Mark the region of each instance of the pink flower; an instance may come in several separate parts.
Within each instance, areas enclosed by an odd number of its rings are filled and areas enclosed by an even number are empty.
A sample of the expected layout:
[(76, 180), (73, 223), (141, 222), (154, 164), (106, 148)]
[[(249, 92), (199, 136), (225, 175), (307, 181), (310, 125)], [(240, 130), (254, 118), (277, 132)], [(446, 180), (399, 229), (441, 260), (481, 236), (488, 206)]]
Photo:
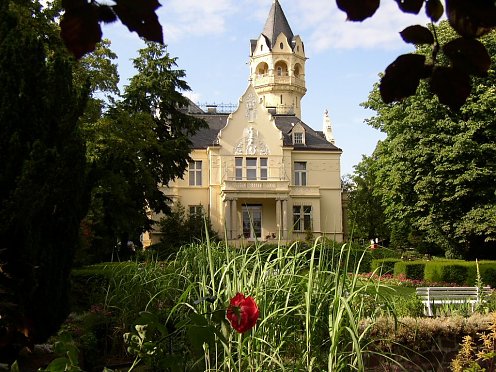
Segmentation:
[(255, 325), (259, 315), (259, 310), (254, 300), (251, 296), (245, 297), (242, 293), (238, 293), (230, 300), (230, 304), (226, 312), (226, 317), (232, 326), (237, 332), (242, 333), (246, 332), (250, 329)]

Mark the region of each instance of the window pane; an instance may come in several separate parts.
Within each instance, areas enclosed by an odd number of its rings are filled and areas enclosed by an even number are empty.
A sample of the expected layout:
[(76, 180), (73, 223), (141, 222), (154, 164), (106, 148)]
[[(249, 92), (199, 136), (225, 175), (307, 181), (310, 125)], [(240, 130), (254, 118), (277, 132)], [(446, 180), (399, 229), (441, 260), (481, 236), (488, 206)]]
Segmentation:
[(297, 170), (305, 170), (306, 168), (306, 162), (295, 162), (294, 165), (294, 169)]
[(266, 158), (260, 158), (260, 166), (263, 167), (267, 167), (268, 159)]
[(260, 176), (261, 180), (267, 180), (268, 177), (267, 170), (266, 168), (261, 168), (260, 172)]
[(242, 168), (236, 168), (235, 174), (236, 180), (242, 180)]
[(247, 169), (246, 171), (247, 179), (250, 180), (256, 180), (256, 169)]
[(295, 231), (299, 231), (301, 230), (300, 221), (301, 220), (300, 218), (301, 206), (293, 206), (293, 228)]
[(235, 160), (235, 164), (238, 168), (238, 166), (240, 167), (242, 166), (242, 162), (243, 158), (239, 157), (236, 157)]
[(257, 158), (246, 158), (246, 166), (249, 167), (256, 167), (257, 163)]

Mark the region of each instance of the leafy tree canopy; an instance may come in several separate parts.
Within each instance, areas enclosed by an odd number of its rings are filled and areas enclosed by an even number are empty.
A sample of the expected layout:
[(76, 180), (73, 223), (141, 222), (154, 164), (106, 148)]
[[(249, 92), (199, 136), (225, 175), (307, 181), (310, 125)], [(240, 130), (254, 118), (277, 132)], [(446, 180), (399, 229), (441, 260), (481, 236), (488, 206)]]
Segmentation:
[[(381, 99), (378, 84), (373, 90), (364, 106), (375, 110), (377, 114), (367, 122), (371, 125), (387, 133), (387, 138), (377, 146), (377, 187), (383, 203), (389, 227), (399, 224), (420, 232), (426, 240), (451, 254), (472, 257), (487, 256), (495, 245), (496, 237), (496, 218), (494, 213), (496, 204), (496, 129), (494, 125), (494, 115), (496, 108), (496, 87), (495, 72), (492, 67), (487, 73), (487, 77), (474, 77), (471, 82), (475, 90), (458, 112), (453, 112), (440, 103), (425, 83), (421, 83), (415, 97), (410, 97), (399, 103), (385, 104)], [(492, 32), (480, 39), (489, 53), (493, 63), (496, 56), (496, 34)], [(441, 23), (437, 32), (439, 39), (449, 42), (456, 36), (446, 23)], [(419, 46), (417, 53), (426, 55), (426, 50)], [(440, 58), (448, 58), (441, 52)]]

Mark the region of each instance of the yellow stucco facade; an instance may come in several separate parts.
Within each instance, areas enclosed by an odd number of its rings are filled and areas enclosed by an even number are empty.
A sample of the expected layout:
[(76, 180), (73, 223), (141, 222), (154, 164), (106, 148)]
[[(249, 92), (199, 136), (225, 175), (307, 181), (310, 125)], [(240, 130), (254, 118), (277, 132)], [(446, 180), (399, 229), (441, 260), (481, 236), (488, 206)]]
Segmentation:
[[(306, 91), (305, 84), (305, 56), (303, 42), (299, 36), (294, 36), (277, 0), (275, 0), (270, 11), (264, 30), (258, 39), (251, 41), (250, 67), (250, 81), (235, 111), (229, 114), (219, 113), (214, 110), (202, 111), (196, 107), (190, 113), (206, 120), (210, 127), (192, 137), (193, 146), (190, 165), (183, 177), (162, 188), (163, 192), (175, 201), (180, 201), (189, 214), (201, 208), (209, 217), (214, 229), (234, 243), (253, 240), (270, 241), (289, 241), (303, 239), (311, 232), (314, 236), (325, 235), (337, 241), (343, 241), (343, 229), (341, 195), (340, 159), (342, 151), (335, 145), (329, 118), (325, 112), (322, 131), (316, 131), (301, 121), (301, 100)], [(161, 232), (151, 231), (143, 236), (143, 246), (159, 242)]]

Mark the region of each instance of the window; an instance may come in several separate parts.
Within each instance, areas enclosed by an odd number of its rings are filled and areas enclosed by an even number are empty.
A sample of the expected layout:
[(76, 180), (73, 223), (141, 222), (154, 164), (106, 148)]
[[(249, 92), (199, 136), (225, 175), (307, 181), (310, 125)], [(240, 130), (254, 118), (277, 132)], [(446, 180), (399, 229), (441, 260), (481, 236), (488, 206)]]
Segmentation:
[(244, 179), (249, 180), (268, 180), (268, 158), (246, 157), (248, 158), (239, 157), (235, 157), (235, 180), (242, 180)]
[(295, 162), (294, 165), (294, 184), (297, 186), (306, 186), (307, 184), (306, 162)]
[(305, 206), (298, 205), (294, 205), (293, 208), (293, 227), (294, 231), (305, 231), (312, 230), (312, 206), (307, 205)]
[(283, 72), (283, 71), (281, 66), (278, 66), (277, 69), (277, 76), (282, 76)]
[(189, 185), (192, 186), (201, 186), (202, 184), (202, 161), (191, 161), (189, 164)]
[(297, 132), (293, 133), (293, 144), (304, 144), (304, 133), (302, 132)]
[(203, 206), (201, 205), (189, 205), (189, 215), (191, 216), (198, 217), (202, 217), (204, 212), (203, 211)]
[(284, 47), (283, 43), (281, 41), (280, 45), (280, 49), (283, 49)]
[(243, 158), (241, 157), (236, 157), (235, 160), (235, 179), (238, 180), (242, 180), (243, 178)]
[(246, 179), (249, 180), (256, 180), (257, 178), (257, 158), (246, 158)]
[(268, 159), (266, 158), (260, 158), (260, 179), (263, 180), (267, 180), (268, 178)]

